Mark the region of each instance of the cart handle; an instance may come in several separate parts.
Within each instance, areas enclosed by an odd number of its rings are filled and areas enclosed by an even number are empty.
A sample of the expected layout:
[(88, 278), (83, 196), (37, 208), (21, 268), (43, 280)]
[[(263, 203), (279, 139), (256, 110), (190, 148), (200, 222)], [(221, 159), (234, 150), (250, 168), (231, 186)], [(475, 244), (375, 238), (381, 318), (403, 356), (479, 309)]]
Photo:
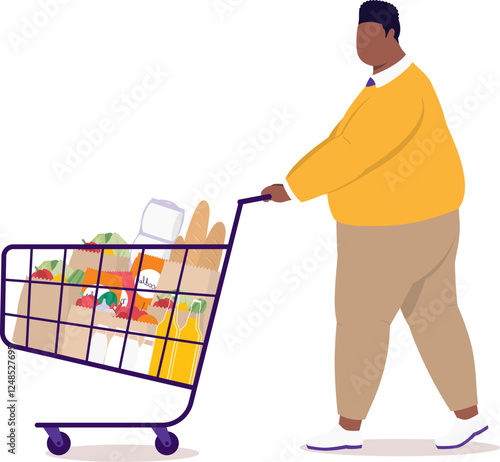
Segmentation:
[(273, 195), (268, 194), (266, 195), (256, 196), (248, 198), (246, 198), (238, 200), (238, 204), (240, 204), (242, 205), (257, 202), (269, 200), (271, 200), (272, 196)]

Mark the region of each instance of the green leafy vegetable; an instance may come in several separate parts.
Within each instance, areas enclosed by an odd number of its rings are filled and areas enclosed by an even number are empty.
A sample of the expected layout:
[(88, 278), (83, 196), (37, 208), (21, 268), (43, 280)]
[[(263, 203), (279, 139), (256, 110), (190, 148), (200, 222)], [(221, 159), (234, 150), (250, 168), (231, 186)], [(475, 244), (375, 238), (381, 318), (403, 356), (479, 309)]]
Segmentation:
[(191, 305), (189, 312), (201, 314), (206, 310), (207, 304), (206, 300), (202, 299), (195, 299)]
[[(58, 275), (62, 274), (63, 262), (63, 260), (59, 260), (53, 268), (51, 272), (55, 278)], [(73, 272), (73, 271), (66, 263), (65, 270), (65, 277), (68, 282), (71, 276)]]
[[(105, 233), (99, 234), (91, 241), (99, 245), (103, 245), (107, 244), (114, 245), (125, 245), (128, 243), (117, 233)], [(114, 256), (129, 258), (131, 252), (127, 249), (113, 249)]]
[[(67, 282), (71, 284), (82, 284), (84, 280), (85, 276), (85, 273), (81, 270), (77, 269), (79, 270), (72, 271), (72, 274), (66, 278)], [(68, 265), (67, 268), (69, 268)]]
[(45, 261), (40, 265), (36, 268), (39, 270), (43, 270), (46, 269), (52, 272), (58, 262), (58, 260), (54, 260), (50, 261)]

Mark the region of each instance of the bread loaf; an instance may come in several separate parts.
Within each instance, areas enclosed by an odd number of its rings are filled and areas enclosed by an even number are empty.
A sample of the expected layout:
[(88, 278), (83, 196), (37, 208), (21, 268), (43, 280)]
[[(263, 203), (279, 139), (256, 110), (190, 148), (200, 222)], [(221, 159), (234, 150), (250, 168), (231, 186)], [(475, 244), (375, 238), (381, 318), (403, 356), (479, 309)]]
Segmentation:
[[(209, 219), (209, 206), (206, 201), (202, 201), (198, 205), (195, 210), (186, 234), (185, 244), (203, 245), (207, 238)], [(193, 249), (188, 251), (187, 262), (192, 265), (198, 265), (201, 249)]]
[[(218, 270), (222, 256), (223, 250), (221, 249), (203, 249), (200, 254), (198, 261), (198, 266), (207, 268), (216, 271)], [(224, 244), (225, 238), (225, 227), (223, 223), (219, 222), (214, 225), (209, 234), (205, 242), (205, 245), (217, 245)]]
[[(174, 262), (182, 263), (184, 258), (185, 250), (183, 249), (173, 249), (171, 253), (170, 260)], [(178, 236), (174, 243), (174, 244), (178, 245), (182, 245), (185, 243), (183, 238), (182, 236)]]

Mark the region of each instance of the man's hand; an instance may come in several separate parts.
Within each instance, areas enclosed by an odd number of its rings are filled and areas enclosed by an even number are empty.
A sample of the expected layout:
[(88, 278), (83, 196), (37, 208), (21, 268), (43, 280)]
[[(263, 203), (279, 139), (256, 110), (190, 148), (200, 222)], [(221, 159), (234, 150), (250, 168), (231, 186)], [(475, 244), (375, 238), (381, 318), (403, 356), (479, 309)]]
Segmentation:
[[(261, 194), (264, 195), (270, 194), (272, 196), (271, 200), (275, 202), (285, 202), (291, 200), (282, 184), (276, 184), (269, 186), (264, 189)], [(264, 201), (268, 203), (268, 200)]]

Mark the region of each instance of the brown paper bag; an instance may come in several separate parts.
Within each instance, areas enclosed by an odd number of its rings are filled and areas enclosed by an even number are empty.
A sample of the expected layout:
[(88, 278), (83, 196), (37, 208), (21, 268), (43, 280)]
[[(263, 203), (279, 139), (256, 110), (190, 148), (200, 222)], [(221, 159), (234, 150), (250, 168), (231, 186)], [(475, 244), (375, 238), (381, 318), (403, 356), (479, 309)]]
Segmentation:
[[(90, 327), (79, 326), (65, 325), (59, 341), (61, 346), (58, 350), (63, 355), (85, 360), (89, 344), (89, 335), (93, 336), (98, 325), (102, 325), (109, 328), (126, 330), (128, 319), (118, 318), (112, 313), (97, 310), (95, 314), (92, 334), (90, 331), (91, 317), (92, 319), (92, 309), (73, 305), (70, 309), (67, 318), (67, 322), (78, 324), (82, 324)], [(155, 325), (149, 324), (142, 322), (131, 320), (129, 328), (129, 333), (139, 334), (154, 334), (156, 329)], [(115, 332), (107, 332), (108, 344)]]
[[(33, 317), (57, 321), (58, 317), (61, 286), (57, 283), (51, 284), (43, 284), (31, 283), (31, 292), (30, 317)], [(57, 329), (57, 323), (46, 322), (30, 319), (29, 326), (29, 332), (28, 347), (54, 353), (55, 341)], [(64, 287), (60, 320), (65, 321), (68, 314), (69, 308), (77, 299), (79, 295), (79, 288), (73, 287)], [(15, 327), (13, 339), (15, 344), (26, 346), (26, 333), (27, 323), (24, 318), (18, 318)], [(29, 284), (24, 284), (18, 305), (18, 314), (26, 316), (27, 312)], [(37, 277), (31, 280), (36, 281)]]
[[(73, 270), (80, 269), (84, 271), (88, 268), (99, 268), (100, 259), (101, 257), (100, 252), (91, 252), (91, 251), (75, 249), (72, 254), (69, 265)], [(102, 271), (113, 272), (119, 271), (120, 272), (129, 270), (129, 258), (105, 254), (103, 257), (102, 267)]]
[(60, 335), (58, 353), (63, 355), (85, 360), (87, 352), (90, 332), (90, 328), (92, 313), (93, 310), (90, 308), (72, 305), (69, 310), (67, 318), (67, 322), (78, 324), (88, 325), (90, 327), (85, 327), (69, 325), (65, 325), (60, 331)]
[[(206, 268), (199, 267), (186, 264), (184, 270), (180, 288), (181, 292), (215, 294), (218, 285), (220, 274), (218, 271), (210, 270)], [(168, 260), (164, 265), (157, 287), (160, 290), (176, 291), (182, 264)], [(200, 297), (205, 299), (207, 303), (207, 307), (200, 320), (200, 328), (204, 339), (214, 301), (214, 297)], [(149, 307), (153, 308), (152, 315), (155, 307)]]

